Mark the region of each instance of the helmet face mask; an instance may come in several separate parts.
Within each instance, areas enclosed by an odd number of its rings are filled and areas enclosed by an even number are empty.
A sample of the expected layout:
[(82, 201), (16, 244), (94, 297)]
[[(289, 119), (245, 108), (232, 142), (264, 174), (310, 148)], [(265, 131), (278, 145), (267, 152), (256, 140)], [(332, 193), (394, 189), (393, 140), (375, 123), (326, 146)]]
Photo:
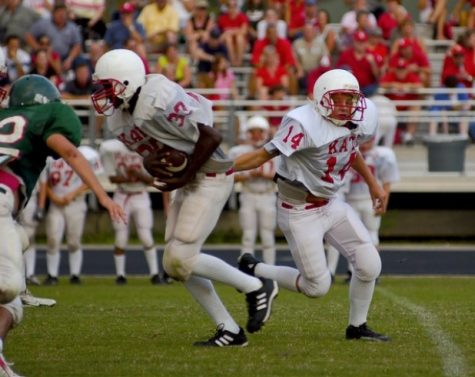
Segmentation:
[(321, 75), (313, 87), (314, 105), (319, 113), (337, 126), (343, 126), (348, 122), (363, 121), (364, 111), (366, 108), (366, 104), (364, 96), (359, 89), (359, 84), (355, 76), (351, 73), (345, 70), (339, 69), (333, 69)]
[(120, 106), (120, 105), (123, 102), (119, 96), (123, 95), (127, 88), (124, 84), (116, 80), (112, 79), (107, 79), (103, 80), (97, 80), (93, 83), (101, 87), (91, 95), (92, 102), (97, 113), (105, 115), (111, 115), (114, 109)]

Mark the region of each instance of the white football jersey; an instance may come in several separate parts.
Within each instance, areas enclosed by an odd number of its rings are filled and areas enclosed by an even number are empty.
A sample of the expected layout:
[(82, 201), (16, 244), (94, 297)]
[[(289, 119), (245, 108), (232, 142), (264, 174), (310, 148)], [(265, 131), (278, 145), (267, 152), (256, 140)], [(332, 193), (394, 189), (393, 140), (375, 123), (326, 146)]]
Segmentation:
[[(244, 191), (256, 193), (272, 192), (275, 188), (275, 184), (272, 180), (260, 177), (255, 177), (241, 182)], [(236, 158), (240, 155), (256, 150), (257, 148), (251, 145), (247, 144), (241, 144), (243, 145), (238, 145), (231, 148), (228, 153), (229, 157), (234, 160)], [(256, 169), (262, 170), (265, 173), (271, 173), (275, 172), (279, 157), (277, 157), (268, 161)], [(244, 172), (245, 175), (249, 172)]]
[[(46, 166), (44, 172), (46, 179), (54, 194), (58, 196), (62, 197), (79, 188), (83, 183), (82, 179), (74, 171), (62, 158), (56, 160), (49, 157), (46, 162)], [(89, 163), (90, 166), (96, 175), (99, 175), (103, 173), (103, 169), (99, 154), (93, 148), (86, 146), (80, 146), (79, 149)], [(45, 178), (39, 178), (44, 181)]]
[(279, 175), (297, 186), (303, 186), (314, 195), (325, 198), (333, 197), (344, 182), (345, 174), (350, 168), (356, 156), (359, 140), (366, 140), (374, 135), (377, 127), (377, 118), (375, 106), (370, 100), (366, 99), (367, 107), (362, 121), (353, 122), (357, 127), (351, 129), (341, 126), (337, 126), (320, 115), (312, 103), (301, 106), (291, 111), (284, 117), (280, 126), (273, 138), (265, 147), (270, 153), (278, 149), (281, 158), (277, 171)]
[[(169, 80), (165, 76), (158, 74), (147, 75), (146, 82), (141, 88), (140, 94), (133, 115), (126, 111), (116, 110), (111, 116), (107, 117), (107, 125), (112, 134), (122, 142), (130, 149), (145, 157), (161, 148), (165, 144), (173, 148), (191, 154), (199, 137), (198, 123), (208, 126), (213, 127), (213, 121), (212, 102), (200, 95), (186, 91), (179, 85)], [(232, 166), (232, 162), (228, 158), (219, 147), (201, 169), (204, 172), (224, 172)]]
[[(131, 169), (141, 170), (142, 172), (147, 174), (143, 166), (143, 158), (137, 153), (128, 149), (123, 143), (115, 139), (107, 140), (102, 143), (99, 150), (105, 172), (109, 176), (116, 176), (116, 175), (128, 177), (128, 170)], [(144, 183), (135, 179), (134, 181), (123, 183), (117, 185), (119, 190), (125, 192), (141, 192), (147, 189), (147, 185)]]
[[(396, 156), (392, 149), (378, 146), (373, 148), (365, 153), (363, 156), (367, 165), (380, 184), (387, 183), (391, 184), (396, 182), (400, 179)], [(349, 185), (349, 189), (346, 195), (347, 200), (358, 200), (371, 198), (370, 192), (368, 187), (362, 176), (352, 169), (348, 175)]]

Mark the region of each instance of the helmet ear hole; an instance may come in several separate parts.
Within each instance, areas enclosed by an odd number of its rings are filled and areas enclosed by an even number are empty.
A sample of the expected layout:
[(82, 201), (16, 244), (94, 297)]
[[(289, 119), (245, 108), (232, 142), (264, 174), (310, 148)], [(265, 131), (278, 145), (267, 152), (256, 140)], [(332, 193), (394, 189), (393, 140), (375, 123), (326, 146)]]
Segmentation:
[(129, 81), (128, 80), (124, 80), (123, 83), (126, 87), (127, 86), (129, 85)]

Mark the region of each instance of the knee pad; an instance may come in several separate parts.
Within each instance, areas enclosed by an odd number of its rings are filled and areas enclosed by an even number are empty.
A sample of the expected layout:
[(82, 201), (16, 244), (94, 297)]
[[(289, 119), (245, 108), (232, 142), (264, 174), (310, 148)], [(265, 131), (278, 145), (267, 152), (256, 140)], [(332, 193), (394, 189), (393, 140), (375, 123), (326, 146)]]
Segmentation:
[(181, 281), (185, 281), (190, 277), (199, 252), (195, 252), (196, 245), (185, 244), (176, 240), (172, 240), (165, 248), (162, 262), (164, 270), (167, 274), (176, 279)]
[(329, 271), (320, 278), (308, 279), (300, 275), (298, 281), (298, 287), (300, 291), (308, 297), (312, 298), (316, 298), (321, 297), (328, 293), (331, 285), (331, 277)]
[(354, 268), (354, 273), (360, 280), (365, 281), (371, 281), (376, 279), (379, 275), (381, 271), (381, 260), (378, 252), (375, 246), (371, 244), (367, 243), (357, 247), (355, 251), (355, 257), (353, 266)]
[(23, 306), (21, 300), (19, 296), (16, 297), (10, 302), (6, 304), (1, 305), (2, 307), (8, 311), (12, 315), (13, 319), (13, 325), (16, 326), (22, 321), (23, 317)]

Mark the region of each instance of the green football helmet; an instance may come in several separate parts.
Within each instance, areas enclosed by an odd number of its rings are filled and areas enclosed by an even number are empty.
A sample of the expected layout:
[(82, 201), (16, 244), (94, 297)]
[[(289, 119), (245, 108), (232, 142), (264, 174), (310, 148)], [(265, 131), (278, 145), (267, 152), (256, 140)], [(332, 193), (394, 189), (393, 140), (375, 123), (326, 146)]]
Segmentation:
[(9, 102), (9, 107), (18, 106), (26, 106), (44, 104), (61, 100), (61, 94), (54, 84), (45, 77), (37, 74), (28, 74), (30, 75), (25, 75), (16, 80), (12, 85), (10, 89)]

